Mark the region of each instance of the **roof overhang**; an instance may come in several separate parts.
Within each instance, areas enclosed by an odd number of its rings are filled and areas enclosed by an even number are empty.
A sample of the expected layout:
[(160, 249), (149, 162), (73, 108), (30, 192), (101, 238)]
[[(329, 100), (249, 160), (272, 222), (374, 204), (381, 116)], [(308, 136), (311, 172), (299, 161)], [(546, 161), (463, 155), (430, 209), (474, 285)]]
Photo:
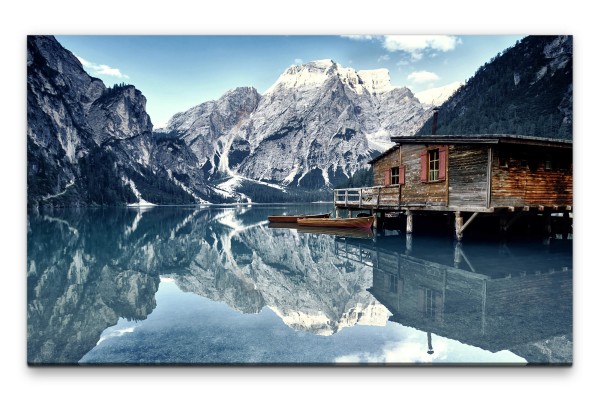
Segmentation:
[(452, 144), (456, 143), (475, 144), (500, 144), (498, 143), (542, 146), (553, 147), (572, 148), (572, 140), (557, 139), (515, 135), (491, 135), (469, 136), (443, 135), (423, 135), (419, 136), (399, 136), (391, 137), (391, 141), (400, 144), (416, 144), (420, 143), (427, 144)]
[(421, 135), (419, 136), (395, 136), (390, 138), (396, 145), (369, 161), (368, 164), (372, 164), (388, 155), (397, 149), (403, 144), (503, 144), (510, 144), (532, 146), (536, 146), (572, 149), (573, 144), (571, 140), (515, 135), (491, 135), (469, 136), (447, 135)]

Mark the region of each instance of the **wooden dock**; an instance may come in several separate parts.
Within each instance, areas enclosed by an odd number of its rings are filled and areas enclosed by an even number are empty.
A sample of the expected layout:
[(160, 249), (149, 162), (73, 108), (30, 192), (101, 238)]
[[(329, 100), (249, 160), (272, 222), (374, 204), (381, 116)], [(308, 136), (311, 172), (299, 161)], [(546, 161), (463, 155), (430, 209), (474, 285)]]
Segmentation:
[[(455, 206), (433, 205), (426, 202), (403, 202), (401, 185), (379, 186), (359, 188), (334, 189), (334, 204), (337, 218), (343, 215), (343, 210), (349, 218), (361, 212), (376, 216), (374, 227), (379, 228), (388, 219), (387, 215), (392, 214), (400, 215), (406, 218), (406, 234), (413, 233), (414, 215), (452, 214), (454, 218), (455, 234), (457, 239), (462, 239), (463, 234), (469, 225), (479, 216), (484, 214), (498, 216), (498, 231), (505, 233), (518, 221), (529, 216), (543, 216), (545, 223), (545, 230), (548, 235), (552, 234), (552, 220), (556, 220), (560, 216), (565, 227), (572, 227), (573, 209), (571, 205), (555, 205), (549, 206), (541, 205), (505, 206), (484, 207), (478, 206)], [(567, 234), (566, 230), (562, 229), (559, 233)]]

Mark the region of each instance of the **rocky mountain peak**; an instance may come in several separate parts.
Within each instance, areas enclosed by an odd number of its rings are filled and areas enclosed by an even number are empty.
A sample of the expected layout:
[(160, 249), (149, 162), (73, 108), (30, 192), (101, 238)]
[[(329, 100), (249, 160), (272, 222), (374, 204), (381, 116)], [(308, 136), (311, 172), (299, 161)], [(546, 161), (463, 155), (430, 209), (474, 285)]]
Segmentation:
[(296, 65), (289, 67), (269, 89), (265, 93), (266, 96), (277, 90), (293, 89), (298, 90), (304, 88), (308, 90), (321, 86), (332, 79), (338, 79), (344, 85), (361, 94), (366, 91), (372, 94), (387, 91), (394, 89), (390, 82), (390, 77), (388, 69), (362, 70), (358, 71), (352, 68), (343, 67), (330, 59), (312, 61), (301, 65)]
[[(203, 103), (173, 117), (163, 130), (184, 139), (222, 192), (229, 193), (233, 197), (249, 185), (255, 186), (245, 195), (250, 198), (256, 196), (257, 185), (262, 185), (287, 193), (299, 189), (303, 191), (325, 191), (363, 167), (375, 155), (391, 146), (390, 135), (412, 135), (423, 121), (424, 109), (408, 88), (396, 88), (391, 85), (389, 71), (385, 69), (359, 70), (344, 67), (330, 59), (313, 61), (287, 68), (261, 97), (253, 88), (237, 88), (224, 94), (220, 99)], [(274, 201), (274, 198), (260, 197), (261, 201)]]
[(101, 96), (93, 102), (88, 114), (88, 120), (94, 132), (94, 139), (98, 145), (109, 139), (121, 139), (130, 138), (145, 133), (151, 133), (153, 126), (150, 117), (145, 111), (146, 103), (146, 98), (141, 92), (132, 85), (124, 85), (106, 89)]

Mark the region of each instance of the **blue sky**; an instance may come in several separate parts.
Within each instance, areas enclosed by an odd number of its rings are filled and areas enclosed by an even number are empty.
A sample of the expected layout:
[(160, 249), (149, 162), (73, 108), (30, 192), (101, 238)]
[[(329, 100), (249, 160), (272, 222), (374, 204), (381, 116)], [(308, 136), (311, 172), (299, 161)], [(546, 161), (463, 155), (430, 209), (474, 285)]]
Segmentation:
[(415, 92), (456, 82), (463, 82), (474, 74), (477, 68), (499, 52), (515, 44), (523, 36), (511, 35), (485, 35), (355, 36), (326, 36), (308, 35), (278, 36), (221, 36), (215, 35), (193, 36), (168, 36), (57, 35), (57, 40), (66, 48), (79, 57), (88, 73), (101, 79), (108, 85), (123, 82), (134, 84), (147, 97), (147, 110), (155, 126), (161, 126), (174, 114), (206, 101), (217, 99), (228, 90), (241, 86), (254, 86), (261, 94), (291, 65), (321, 59), (332, 59), (340, 65), (358, 70), (363, 69), (388, 68), (393, 86), (409, 86)]

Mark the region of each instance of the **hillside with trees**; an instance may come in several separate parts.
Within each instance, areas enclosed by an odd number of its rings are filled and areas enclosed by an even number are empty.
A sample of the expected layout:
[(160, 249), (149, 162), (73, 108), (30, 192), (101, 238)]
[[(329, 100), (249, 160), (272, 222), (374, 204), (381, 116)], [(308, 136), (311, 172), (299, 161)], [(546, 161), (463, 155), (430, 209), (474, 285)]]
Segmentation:
[[(478, 69), (474, 76), (439, 108), (437, 135), (517, 135), (567, 139), (572, 139), (572, 91), (573, 85), (572, 66), (573, 40), (572, 36), (529, 36), (519, 41), (515, 46), (500, 53)], [(416, 135), (430, 135), (432, 131), (432, 119), (429, 119)]]

